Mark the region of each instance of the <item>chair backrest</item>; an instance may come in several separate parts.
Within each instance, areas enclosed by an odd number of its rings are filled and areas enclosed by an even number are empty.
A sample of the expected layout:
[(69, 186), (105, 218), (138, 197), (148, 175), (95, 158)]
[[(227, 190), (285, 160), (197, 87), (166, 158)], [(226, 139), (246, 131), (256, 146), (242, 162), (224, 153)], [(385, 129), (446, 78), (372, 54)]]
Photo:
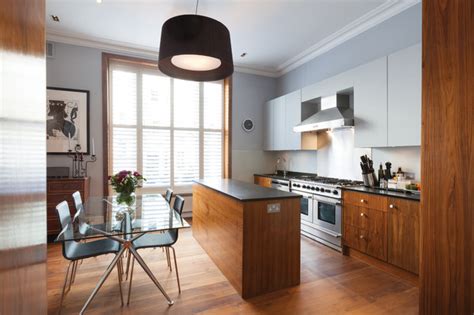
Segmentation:
[[(60, 223), (62, 231), (61, 232), (64, 236), (64, 237), (68, 239), (72, 239), (73, 235), (73, 231), (71, 223), (71, 217), (69, 207), (67, 201), (64, 201), (56, 206), (56, 209)], [(68, 259), (67, 253), (69, 248), (76, 242), (73, 241), (62, 241), (63, 256)]]
[[(179, 195), (177, 195), (176, 194), (175, 199), (173, 206), (173, 209), (178, 212), (181, 217), (182, 213), (184, 207), (184, 203), (185, 201), (183, 197)], [(173, 240), (173, 245), (178, 239), (178, 229), (173, 229), (168, 231), (171, 237)]]
[(80, 192), (78, 191), (77, 191), (72, 194), (72, 196), (74, 201), (76, 212), (74, 216), (74, 221), (83, 211), (83, 204)]
[(58, 214), (59, 222), (60, 220), (61, 229), (64, 229), (67, 225), (71, 223), (71, 217), (69, 207), (67, 201), (63, 201), (56, 206), (56, 210)]
[(175, 200), (173, 205), (173, 209), (179, 213), (181, 216), (184, 207), (184, 203), (185, 201), (183, 197), (179, 195), (176, 195)]
[(171, 205), (171, 202), (173, 194), (173, 190), (169, 188), (166, 190), (165, 199), (168, 203), (169, 204)]

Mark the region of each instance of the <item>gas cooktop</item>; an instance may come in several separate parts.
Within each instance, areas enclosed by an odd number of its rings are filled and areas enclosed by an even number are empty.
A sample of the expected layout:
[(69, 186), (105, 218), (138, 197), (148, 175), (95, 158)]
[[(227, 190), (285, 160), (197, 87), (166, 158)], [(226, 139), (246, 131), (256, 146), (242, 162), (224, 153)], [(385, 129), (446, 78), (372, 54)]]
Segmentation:
[(329, 185), (340, 186), (356, 186), (361, 185), (364, 183), (362, 181), (358, 181), (343, 179), (327, 177), (317, 176), (308, 176), (304, 175), (302, 176), (298, 176), (294, 178), (294, 179), (311, 183), (316, 183)]

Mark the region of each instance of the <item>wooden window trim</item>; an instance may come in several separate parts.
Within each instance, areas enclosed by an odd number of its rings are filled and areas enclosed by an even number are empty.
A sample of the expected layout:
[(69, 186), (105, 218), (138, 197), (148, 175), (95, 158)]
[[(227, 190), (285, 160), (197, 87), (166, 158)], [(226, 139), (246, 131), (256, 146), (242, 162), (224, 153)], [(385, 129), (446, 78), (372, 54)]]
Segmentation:
[[(156, 61), (140, 58), (108, 53), (103, 52), (102, 55), (102, 102), (103, 124), (102, 134), (103, 142), (103, 191), (104, 195), (110, 195), (110, 186), (108, 182), (109, 170), (110, 158), (109, 154), (111, 145), (109, 132), (112, 121), (111, 122), (109, 85), (110, 81), (109, 74), (109, 69), (111, 62), (116, 62), (127, 63), (136, 66), (149, 67), (156, 70), (158, 69), (158, 65)], [(232, 77), (224, 79), (224, 140), (223, 153), (224, 157), (223, 164), (224, 168), (223, 173), (223, 178), (231, 178), (231, 144), (232, 132), (231, 134), (232, 122)]]

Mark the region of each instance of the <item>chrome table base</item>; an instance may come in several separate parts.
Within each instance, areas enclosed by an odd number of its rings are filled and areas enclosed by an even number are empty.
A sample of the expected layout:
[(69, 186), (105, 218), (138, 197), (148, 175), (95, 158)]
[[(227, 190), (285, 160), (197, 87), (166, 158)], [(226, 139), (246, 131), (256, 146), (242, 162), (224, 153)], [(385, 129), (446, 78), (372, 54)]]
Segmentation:
[[(109, 238), (117, 241), (121, 243), (122, 247), (120, 250), (111, 262), (104, 273), (101, 277), (95, 288), (87, 300), (80, 312), (81, 315), (84, 313), (110, 274), (114, 267), (118, 264), (120, 264), (119, 267), (123, 271), (121, 259), (126, 251), (128, 255), (127, 259), (129, 259), (131, 254), (149, 277), (167, 300), (169, 306), (173, 305), (174, 303), (156, 278), (143, 259), (133, 247), (132, 244), (133, 241), (143, 235), (142, 233), (138, 235), (133, 238), (126, 237), (126, 239), (115, 236), (104, 232), (104, 235)], [(122, 280), (122, 276), (119, 271), (119, 281), (121, 300), (122, 306), (124, 305), (123, 301), (122, 288), (121, 284)], [(124, 221), (130, 222), (129, 214)], [(127, 305), (130, 301), (130, 294), (128, 298)], [(127, 278), (128, 276), (128, 269), (127, 271)], [(132, 277), (132, 273), (130, 276)]]

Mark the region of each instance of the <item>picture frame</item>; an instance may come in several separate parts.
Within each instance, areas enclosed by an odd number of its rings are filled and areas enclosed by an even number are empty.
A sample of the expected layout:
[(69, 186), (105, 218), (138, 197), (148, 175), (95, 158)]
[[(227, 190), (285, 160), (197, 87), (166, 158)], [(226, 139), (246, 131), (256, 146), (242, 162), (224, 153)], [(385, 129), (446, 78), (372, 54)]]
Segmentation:
[(47, 87), (47, 98), (46, 102), (47, 116), (46, 132), (47, 142), (47, 154), (68, 154), (70, 149), (73, 153), (76, 149), (80, 152), (88, 156), (90, 149), (90, 125), (90, 117), (89, 113), (90, 105), (90, 90), (84, 90), (55, 87)]

